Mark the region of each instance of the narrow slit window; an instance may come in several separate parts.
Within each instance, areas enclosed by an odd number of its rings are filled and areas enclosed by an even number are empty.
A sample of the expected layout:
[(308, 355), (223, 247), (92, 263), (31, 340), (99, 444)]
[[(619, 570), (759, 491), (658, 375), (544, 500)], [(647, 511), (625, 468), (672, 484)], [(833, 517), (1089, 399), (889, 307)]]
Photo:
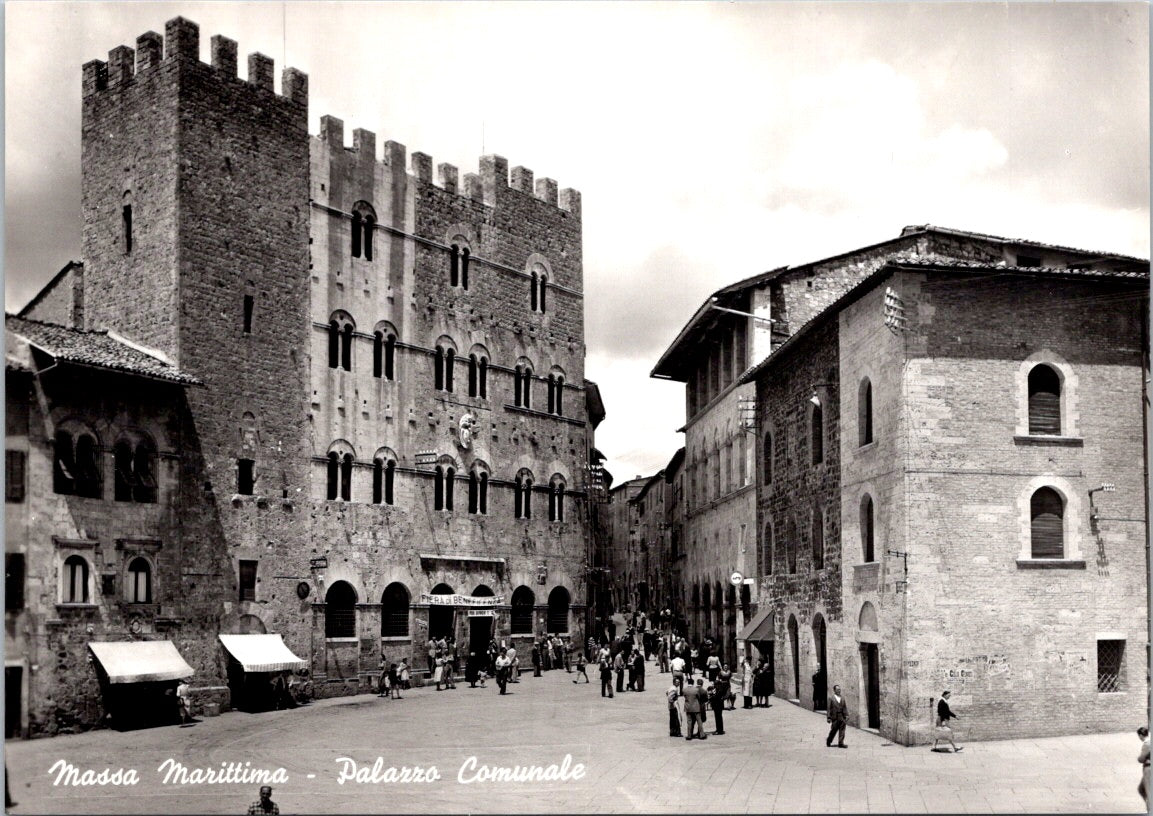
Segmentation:
[(131, 204), (123, 205), (122, 212), (123, 234), (123, 245), (125, 254), (131, 253), (133, 249), (133, 213)]
[(252, 325), (254, 305), (254, 296), (245, 294), (243, 302), (243, 333), (247, 334), (251, 334), (252, 330)]

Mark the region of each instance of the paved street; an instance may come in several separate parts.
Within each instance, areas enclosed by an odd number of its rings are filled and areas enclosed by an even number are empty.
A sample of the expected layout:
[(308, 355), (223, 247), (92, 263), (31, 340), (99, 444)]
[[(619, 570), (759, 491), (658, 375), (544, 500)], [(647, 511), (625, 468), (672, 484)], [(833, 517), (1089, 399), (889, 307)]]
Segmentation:
[[(259, 714), (229, 713), (185, 728), (174, 726), (125, 733), (105, 731), (7, 744), (6, 753), (16, 813), (242, 813), (257, 796), (258, 784), (163, 784), (158, 768), (169, 758), (190, 768), (220, 769), (223, 763), (251, 763), (249, 768), (284, 768), (289, 781), (275, 785), (274, 797), (283, 813), (736, 812), (757, 813), (916, 812), (1145, 812), (1138, 794), (1137, 738), (1129, 733), (965, 744), (960, 755), (894, 745), (874, 734), (849, 728), (847, 750), (826, 749), (824, 717), (776, 699), (770, 709), (726, 712), (726, 735), (692, 742), (667, 737), (667, 717), (663, 694), (669, 675), (649, 675), (649, 690), (601, 700), (598, 684), (573, 686), (570, 675), (553, 671), (538, 680), (527, 675), (502, 698), (494, 688), (413, 689), (397, 702), (366, 696), (325, 700), (297, 710)], [(586, 769), (582, 779), (525, 783), (461, 782), (457, 776), (471, 756), (479, 766), (560, 765), (567, 754)], [(383, 756), (382, 766), (436, 768), (441, 778), (431, 782), (338, 782), (339, 757), (352, 758), (362, 770)], [(130, 786), (54, 786), (48, 770), (59, 759), (83, 769), (133, 768), (141, 781)]]

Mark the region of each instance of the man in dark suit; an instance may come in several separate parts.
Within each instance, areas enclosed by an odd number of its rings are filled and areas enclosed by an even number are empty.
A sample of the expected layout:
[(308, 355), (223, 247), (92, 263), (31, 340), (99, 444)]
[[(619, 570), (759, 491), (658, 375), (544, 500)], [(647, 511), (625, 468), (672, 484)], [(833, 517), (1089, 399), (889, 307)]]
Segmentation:
[(694, 734), (700, 739), (708, 739), (704, 732), (704, 721), (707, 703), (707, 694), (703, 686), (703, 678), (698, 678), (696, 686), (688, 682), (682, 694), (685, 700), (685, 711), (688, 724), (686, 740), (694, 739)]
[(826, 740), (827, 747), (831, 747), (834, 735), (838, 735), (838, 748), (846, 748), (844, 741), (847, 717), (847, 705), (841, 693), (840, 685), (834, 685), (832, 697), (828, 700), (827, 715), (827, 722), (832, 725)]

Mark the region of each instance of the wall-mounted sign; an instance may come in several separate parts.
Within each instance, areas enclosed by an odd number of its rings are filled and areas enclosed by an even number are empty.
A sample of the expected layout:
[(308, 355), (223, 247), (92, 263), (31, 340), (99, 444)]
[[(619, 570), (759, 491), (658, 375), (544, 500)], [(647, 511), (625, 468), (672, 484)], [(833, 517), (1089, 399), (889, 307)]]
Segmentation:
[(730, 583), (734, 586), (738, 586), (743, 583), (744, 579), (743, 575), (739, 572), (735, 571), (730, 575)]
[(457, 606), (476, 606), (480, 607), (491, 606), (497, 606), (503, 604), (503, 596), (468, 596), (456, 594), (448, 594), (442, 595), (421, 593), (420, 603), (432, 605)]
[(467, 609), (467, 617), (496, 617), (496, 611), (492, 609)]

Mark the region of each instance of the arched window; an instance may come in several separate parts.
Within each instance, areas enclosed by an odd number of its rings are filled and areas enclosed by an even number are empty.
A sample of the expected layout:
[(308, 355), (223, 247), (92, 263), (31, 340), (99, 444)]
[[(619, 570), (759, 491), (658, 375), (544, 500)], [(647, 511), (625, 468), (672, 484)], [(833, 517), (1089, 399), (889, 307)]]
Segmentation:
[(542, 314), (546, 312), (546, 295), (548, 279), (545, 274), (541, 274), (538, 280), (539, 294), (538, 298), (539, 310)]
[(152, 603), (151, 565), (144, 557), (136, 557), (130, 562), (127, 573), (128, 577), (126, 591), (126, 598), (128, 603)]
[(369, 261), (373, 260), (373, 232), (376, 219), (374, 208), (367, 201), (359, 201), (353, 206), (352, 219), (351, 250), (352, 257), (359, 258), (363, 256), (365, 260)]
[(373, 469), (373, 503), (390, 505), (394, 504), (394, 494), (396, 459), (395, 455), (389, 450), (381, 449), (374, 458)]
[(558, 586), (551, 591), (549, 597), (546, 630), (550, 634), (566, 634), (569, 630), (569, 618), (570, 596), (568, 591), (564, 587)]
[(102, 478), (98, 446), (95, 437), (86, 430), (57, 429), (54, 439), (53, 470), (53, 482), (54, 492), (64, 495), (74, 495), (91, 498), (102, 498)]
[(468, 247), (463, 247), (461, 251), (461, 285), (464, 290), (468, 290), (469, 286), (469, 273), (470, 251)]
[(564, 507), (563, 500), (565, 489), (565, 483), (562, 477), (558, 474), (553, 476), (550, 481), (549, 502), (549, 520), (552, 522), (564, 522)]
[(351, 317), (345, 312), (339, 311), (330, 316), (329, 329), (329, 355), (328, 364), (330, 368), (340, 368), (347, 371), (351, 371), (352, 340), (355, 329), (355, 325)]
[(114, 495), (115, 501), (133, 501), (143, 503), (155, 503), (157, 499), (156, 466), (156, 453), (151, 441), (140, 435), (120, 438), (114, 447), (115, 478)]
[(482, 347), (476, 346), (469, 354), (468, 395), (472, 397), (487, 398), (487, 383), (488, 361), (487, 351)]
[(860, 530), (863, 552), (863, 558), (866, 563), (875, 561), (874, 540), (874, 505), (870, 495), (866, 494), (861, 500), (860, 509)]
[(773, 480), (773, 436), (771, 432), (766, 432), (764, 436), (763, 445), (763, 481), (765, 485), (771, 484)]
[(814, 570), (821, 570), (824, 566), (824, 515), (823, 511), (819, 505), (815, 505), (813, 510), (812, 521), (811, 541), (812, 547), (812, 561)]
[(535, 605), (535, 594), (527, 586), (521, 585), (513, 593), (511, 599), (511, 635), (533, 634), (533, 617)]
[(563, 417), (563, 399), (564, 377), (562, 372), (555, 371), (548, 376), (548, 413)]
[(523, 470), (516, 475), (514, 486), (514, 516), (519, 519), (531, 519), (531, 494), (533, 481), (531, 472)]
[(824, 446), (824, 434), (823, 409), (819, 401), (814, 396), (810, 417), (811, 461), (814, 466), (823, 462)]
[(394, 330), (389, 326), (378, 326), (374, 332), (373, 355), (373, 376), (391, 381), (395, 380), (395, 367), (396, 335)]
[(350, 584), (344, 581), (337, 581), (328, 590), (325, 597), (325, 638), (356, 638), (356, 613), (355, 608), (357, 601), (356, 592)]
[(469, 486), (468, 511), (470, 514), (487, 515), (487, 497), (489, 477), (487, 466), (482, 463), (474, 462), (469, 474)]
[[(430, 638), (447, 638), (453, 634), (454, 612), (454, 607), (450, 605), (438, 604), (431, 604), (429, 608), (428, 617), (429, 621), (428, 632)], [(431, 595), (452, 595), (456, 593), (452, 586), (441, 583), (432, 588)]]
[(87, 560), (79, 555), (71, 555), (63, 562), (62, 588), (61, 601), (66, 604), (89, 604), (89, 568)]
[(434, 500), (434, 510), (440, 510), (453, 511), (453, 489), (455, 477), (455, 469), (451, 464), (443, 463), (437, 465), (435, 471)]
[(386, 587), (381, 599), (381, 637), (409, 637), (409, 629), (410, 594), (404, 585), (398, 582), (393, 582)]
[(1028, 374), (1028, 397), (1029, 435), (1061, 435), (1061, 381), (1056, 371), (1048, 365), (1041, 364), (1034, 367)]
[(859, 446), (863, 446), (873, 442), (873, 421), (871, 381), (865, 377), (860, 384), (858, 392), (858, 426)]
[(336, 500), (338, 497), (345, 501), (351, 501), (351, 492), (352, 472), (355, 455), (351, 447), (345, 442), (339, 441), (330, 446), (327, 457), (327, 487), (326, 496), (328, 500)]
[(538, 273), (534, 270), (531, 274), (530, 295), (530, 307), (533, 312), (536, 312), (538, 307)]
[(459, 285), (459, 276), (460, 250), (458, 245), (454, 243), (450, 247), (450, 286), (455, 287)]
[(435, 350), (434, 373), (434, 386), (436, 390), (444, 391), (450, 393), (454, 391), (454, 375), (455, 349), (447, 341), (441, 340), (437, 345)]
[(1031, 521), (1031, 554), (1033, 558), (1064, 558), (1064, 502), (1060, 494), (1052, 488), (1042, 487), (1033, 494), (1030, 501)]

